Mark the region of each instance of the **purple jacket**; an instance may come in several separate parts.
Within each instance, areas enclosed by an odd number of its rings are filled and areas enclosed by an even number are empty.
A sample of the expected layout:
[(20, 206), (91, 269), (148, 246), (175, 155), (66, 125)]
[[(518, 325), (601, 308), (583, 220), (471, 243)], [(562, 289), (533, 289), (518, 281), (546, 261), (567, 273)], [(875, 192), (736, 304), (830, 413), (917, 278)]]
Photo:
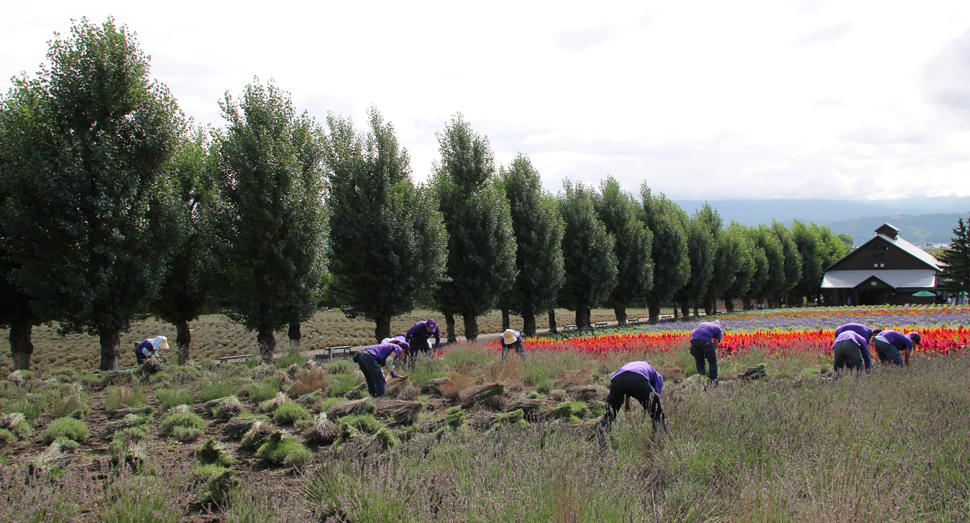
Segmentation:
[(633, 361), (625, 365), (610, 377), (611, 380), (621, 373), (630, 372), (640, 374), (649, 380), (653, 388), (658, 395), (662, 393), (663, 381), (662, 377), (651, 365), (646, 362), (640, 361)]
[(875, 340), (883, 339), (881, 340), (891, 344), (896, 347), (899, 351), (912, 350), (914, 346), (912, 341), (908, 336), (896, 331), (890, 330), (883, 330), (875, 338)]
[(842, 325), (835, 330), (835, 336), (837, 337), (846, 331), (851, 331), (856, 333), (865, 339), (867, 344), (872, 339), (872, 330), (864, 325), (857, 323), (849, 323)]
[(871, 356), (869, 352), (868, 340), (853, 330), (847, 329), (837, 336), (833, 344), (833, 350), (835, 345), (843, 341), (851, 341), (859, 347), (866, 370), (871, 370)]
[(720, 342), (723, 333), (719, 325), (709, 322), (702, 322), (692, 331), (690, 341), (699, 340), (713, 343), (715, 339)]
[(385, 366), (386, 360), (392, 353), (396, 356), (400, 356), (404, 350), (400, 346), (394, 343), (384, 343), (369, 347), (364, 351), (373, 355), (381, 366)]
[(423, 350), (427, 345), (428, 339), (433, 335), (435, 339), (434, 349), (440, 349), (440, 328), (436, 325), (434, 330), (431, 332), (428, 331), (426, 326), (427, 320), (418, 322), (406, 332), (406, 339), (411, 347), (411, 351)]

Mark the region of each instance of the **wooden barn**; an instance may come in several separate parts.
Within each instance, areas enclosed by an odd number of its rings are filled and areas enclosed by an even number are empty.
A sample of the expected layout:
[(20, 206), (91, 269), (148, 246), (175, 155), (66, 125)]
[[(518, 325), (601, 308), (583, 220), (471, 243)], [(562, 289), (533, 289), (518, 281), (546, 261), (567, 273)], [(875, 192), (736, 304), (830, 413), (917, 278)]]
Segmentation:
[(898, 229), (887, 222), (878, 228), (874, 237), (826, 269), (821, 287), (828, 303), (834, 305), (845, 305), (926, 304), (934, 303), (937, 293), (937, 281), (943, 264), (931, 255), (900, 237)]

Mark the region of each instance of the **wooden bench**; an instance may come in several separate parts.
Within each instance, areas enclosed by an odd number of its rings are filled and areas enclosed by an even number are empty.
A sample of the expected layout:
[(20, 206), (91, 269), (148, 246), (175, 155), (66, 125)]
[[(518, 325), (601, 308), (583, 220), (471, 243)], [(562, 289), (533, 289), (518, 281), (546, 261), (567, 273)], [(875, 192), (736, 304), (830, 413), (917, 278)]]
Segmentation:
[(254, 356), (254, 354), (245, 354), (247, 355), (242, 355), (223, 357), (217, 359), (217, 363), (236, 362), (240, 362), (246, 359)]
[(562, 326), (562, 330), (564, 331), (571, 330), (577, 330), (577, 325), (573, 324), (568, 324), (570, 325), (566, 325)]
[(606, 321), (602, 322), (598, 322), (594, 323), (594, 326), (597, 328), (603, 328), (608, 326), (608, 322), (604, 322)]
[(632, 325), (639, 324), (643, 321), (642, 318), (633, 318), (627, 320), (628, 325)]
[(324, 357), (328, 357), (332, 360), (334, 351), (343, 351), (344, 356), (352, 355), (355, 351), (353, 346), (334, 346), (332, 347), (326, 347), (320, 350), (325, 352), (315, 354), (313, 359), (323, 359)]

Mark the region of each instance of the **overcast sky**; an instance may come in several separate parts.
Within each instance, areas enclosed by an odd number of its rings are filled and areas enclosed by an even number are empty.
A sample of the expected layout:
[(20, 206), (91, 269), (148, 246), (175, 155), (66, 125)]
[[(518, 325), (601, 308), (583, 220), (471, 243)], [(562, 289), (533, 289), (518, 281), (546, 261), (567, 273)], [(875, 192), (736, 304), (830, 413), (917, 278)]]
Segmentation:
[(367, 108), (376, 106), (410, 151), (415, 179), (426, 180), (438, 155), (437, 134), (458, 111), (492, 143), (497, 164), (507, 165), (518, 151), (529, 155), (550, 191), (561, 190), (563, 178), (596, 185), (609, 174), (636, 195), (642, 182), (674, 199), (785, 198), (882, 198), (970, 194), (970, 3), (965, 0), (919, 2), (780, 0), (633, 2), (456, 2), (394, 1), (242, 2), (0, 1), (0, 79), (5, 93), (14, 74), (37, 72), (54, 32), (69, 35), (70, 19), (85, 16), (99, 24), (111, 15), (137, 33), (142, 50), (151, 56), (152, 77), (168, 85), (184, 112), (201, 124), (224, 125), (217, 104), (227, 91), (237, 96), (248, 82), (273, 80), (292, 95), (295, 105), (324, 124), (328, 112), (352, 118), (361, 129)]

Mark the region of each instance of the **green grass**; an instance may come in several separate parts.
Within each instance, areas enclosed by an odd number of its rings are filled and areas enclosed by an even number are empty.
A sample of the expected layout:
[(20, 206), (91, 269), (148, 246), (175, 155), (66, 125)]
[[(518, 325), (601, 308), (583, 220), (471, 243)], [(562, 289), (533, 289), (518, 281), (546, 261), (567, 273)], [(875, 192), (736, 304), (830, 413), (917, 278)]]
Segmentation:
[(42, 434), (42, 440), (48, 444), (58, 439), (63, 438), (69, 439), (78, 442), (83, 442), (87, 440), (90, 434), (90, 429), (84, 422), (70, 417), (63, 417), (52, 422)]
[(164, 412), (177, 405), (189, 405), (193, 403), (193, 397), (187, 390), (183, 389), (159, 388), (155, 393), (161, 409)]

